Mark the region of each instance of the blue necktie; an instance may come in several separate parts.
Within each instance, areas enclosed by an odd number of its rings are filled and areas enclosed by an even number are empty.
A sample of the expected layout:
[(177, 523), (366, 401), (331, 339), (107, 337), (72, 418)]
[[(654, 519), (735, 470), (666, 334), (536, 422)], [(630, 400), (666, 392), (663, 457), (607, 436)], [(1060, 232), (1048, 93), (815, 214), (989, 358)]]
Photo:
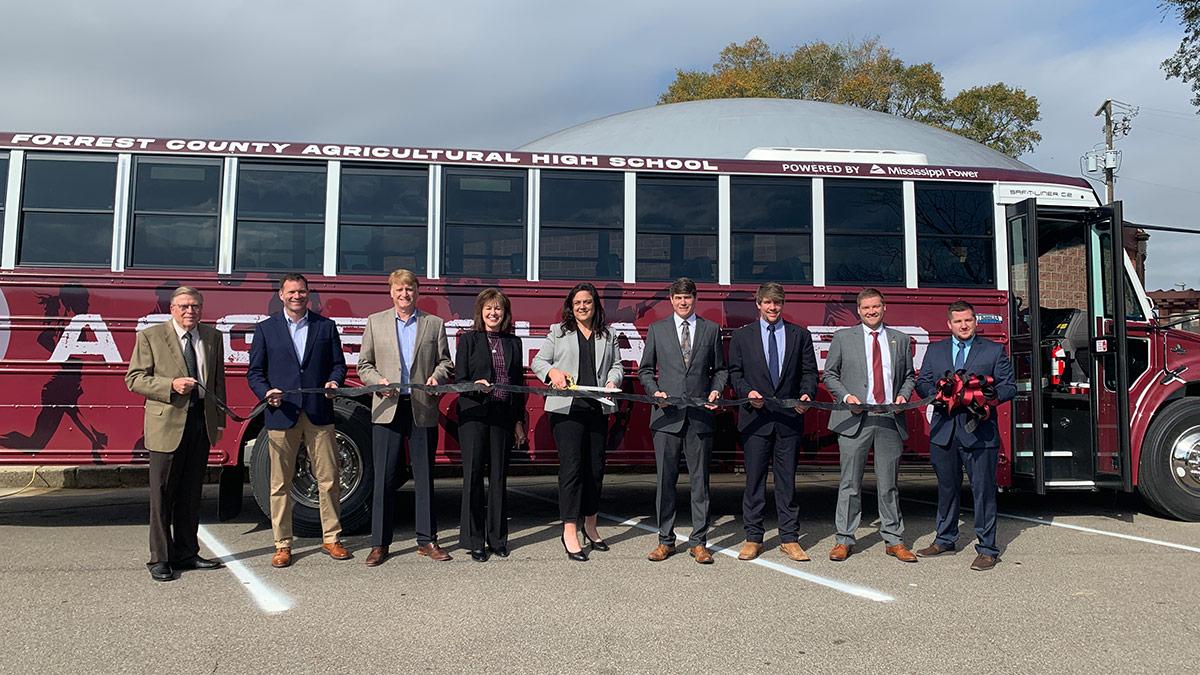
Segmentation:
[(770, 378), (773, 388), (777, 388), (780, 380), (780, 365), (778, 345), (775, 332), (777, 327), (775, 324), (768, 324), (769, 337), (768, 344), (768, 368)]
[(954, 360), (954, 367), (955, 371), (964, 369), (965, 363), (966, 342), (957, 342), (958, 350)]

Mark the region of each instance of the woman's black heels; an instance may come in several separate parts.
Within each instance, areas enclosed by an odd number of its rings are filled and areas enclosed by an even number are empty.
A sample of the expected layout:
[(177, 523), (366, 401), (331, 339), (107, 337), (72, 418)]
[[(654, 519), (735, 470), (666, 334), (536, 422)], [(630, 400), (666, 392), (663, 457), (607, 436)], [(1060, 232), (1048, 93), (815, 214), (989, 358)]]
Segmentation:
[(602, 539), (593, 540), (584, 530), (583, 537), (591, 550), (605, 552), (609, 551), (611, 547)]
[(586, 553), (582, 551), (576, 552), (571, 552), (567, 546), (564, 534), (560, 539), (569, 560), (580, 562), (584, 562), (588, 561), (588, 557)]

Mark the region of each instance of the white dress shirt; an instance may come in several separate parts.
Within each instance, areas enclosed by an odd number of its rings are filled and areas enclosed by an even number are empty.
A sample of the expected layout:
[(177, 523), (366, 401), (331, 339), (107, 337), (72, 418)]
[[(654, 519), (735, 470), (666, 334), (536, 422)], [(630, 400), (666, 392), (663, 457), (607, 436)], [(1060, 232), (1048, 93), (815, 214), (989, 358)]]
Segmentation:
[(186, 331), (177, 323), (172, 318), (170, 322), (176, 333), (180, 348), (182, 354), (186, 349), (186, 344), (183, 337), (186, 333), (190, 332), (197, 362), (197, 379), (201, 386), (199, 390), (199, 398), (204, 398), (206, 384), (206, 359), (204, 346), (199, 333), (198, 329), (194, 328), (190, 331)]
[(871, 404), (885, 404), (890, 403), (894, 400), (892, 359), (888, 334), (885, 326), (881, 323), (878, 329), (884, 379), (883, 386), (886, 401), (877, 401), (873, 395), (874, 388), (873, 361), (873, 346), (875, 338), (872, 334), (872, 329), (865, 324), (860, 324), (863, 330), (867, 376), (867, 396), (865, 402)]

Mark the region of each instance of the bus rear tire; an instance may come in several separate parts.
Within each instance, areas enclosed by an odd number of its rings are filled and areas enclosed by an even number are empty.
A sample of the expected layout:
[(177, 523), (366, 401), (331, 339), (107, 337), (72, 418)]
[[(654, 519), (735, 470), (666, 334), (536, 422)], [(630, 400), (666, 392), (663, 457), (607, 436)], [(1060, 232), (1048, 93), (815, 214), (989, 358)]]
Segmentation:
[(1200, 521), (1200, 398), (1190, 397), (1171, 403), (1154, 417), (1143, 445), (1139, 463), (1138, 490), (1149, 505), (1164, 515), (1187, 521)]
[[(369, 410), (358, 402), (339, 400), (334, 401), (335, 427), (335, 452), (338, 457), (341, 490), (340, 499), (340, 521), (343, 532), (348, 534), (364, 531), (370, 526), (373, 485), (372, 432)], [(293, 531), (295, 536), (320, 538), (322, 534), (316, 483), (311, 473), (306, 449), (302, 446), (298, 454), (295, 477), (290, 493), (293, 500)], [(270, 519), (270, 461), (267, 429), (263, 428), (258, 435), (250, 465), (250, 481), (256, 502), (263, 513)]]

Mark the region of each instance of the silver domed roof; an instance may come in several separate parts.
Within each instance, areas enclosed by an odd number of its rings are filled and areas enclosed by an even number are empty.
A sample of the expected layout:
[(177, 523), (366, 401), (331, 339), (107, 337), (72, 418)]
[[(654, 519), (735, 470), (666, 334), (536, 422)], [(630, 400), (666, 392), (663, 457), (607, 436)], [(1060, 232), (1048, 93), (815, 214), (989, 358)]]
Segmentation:
[(836, 148), (906, 151), (926, 154), (929, 164), (1029, 170), (1033, 167), (961, 136), (914, 121), (892, 115), (844, 105), (790, 99), (739, 98), (705, 100), (654, 106), (607, 116), (559, 131), (520, 147), (521, 151), (741, 159), (755, 147)]

